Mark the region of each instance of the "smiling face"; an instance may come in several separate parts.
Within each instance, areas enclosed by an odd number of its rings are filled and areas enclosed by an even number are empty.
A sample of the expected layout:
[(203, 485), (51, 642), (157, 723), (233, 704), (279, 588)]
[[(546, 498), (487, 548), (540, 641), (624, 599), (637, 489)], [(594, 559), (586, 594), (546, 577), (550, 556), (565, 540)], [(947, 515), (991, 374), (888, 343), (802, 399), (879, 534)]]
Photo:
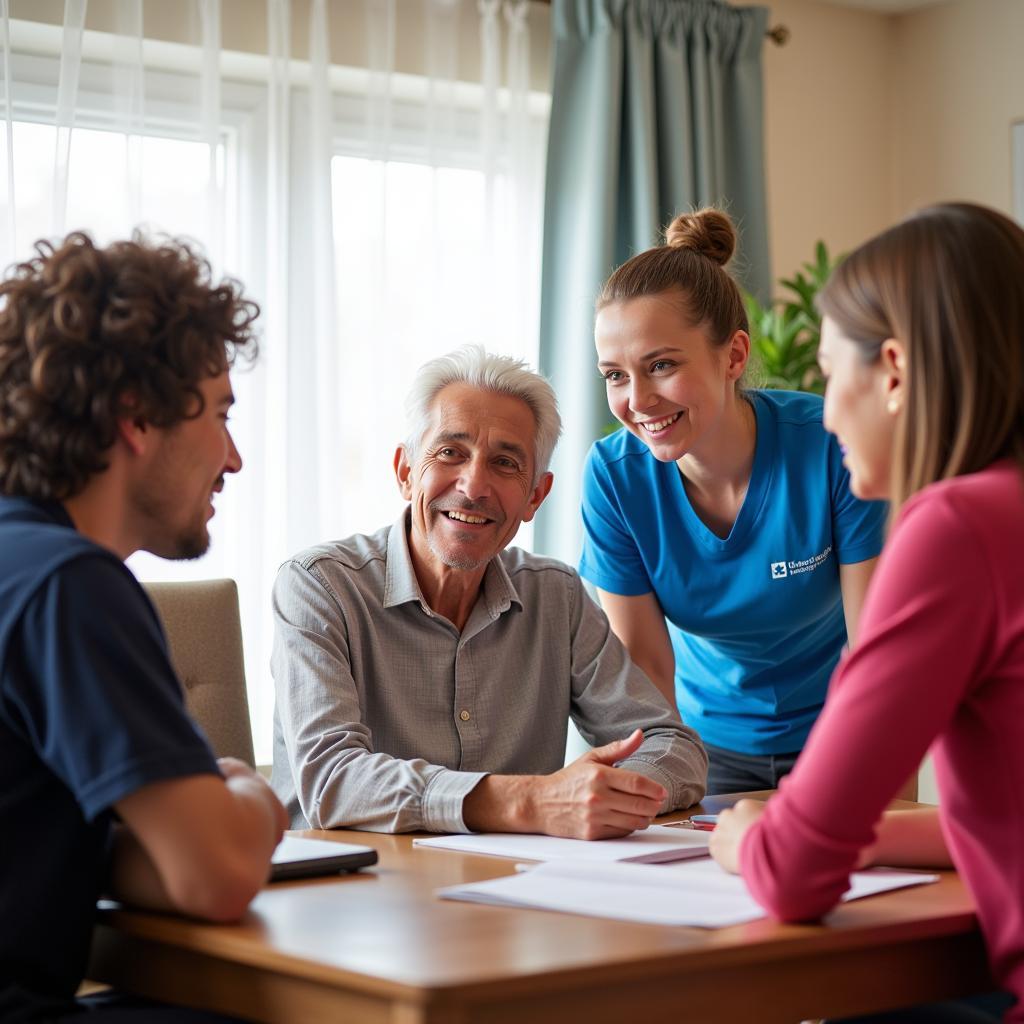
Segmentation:
[(749, 351), (749, 337), (738, 330), (726, 345), (713, 346), (702, 328), (689, 326), (681, 314), (678, 295), (666, 293), (611, 303), (600, 310), (596, 318), (595, 335), (599, 369), (604, 379), (610, 411), (630, 432), (642, 440), (660, 462), (679, 461), (686, 453), (699, 451), (702, 440), (718, 426), (744, 369)]
[(411, 503), (410, 546), (417, 569), (442, 577), (450, 569), (483, 572), (488, 562), (511, 542), (522, 522), (531, 520), (551, 487), (551, 473), (545, 473), (535, 485), (535, 420), (529, 405), (517, 398), (481, 390), (461, 382), (442, 388), (432, 404), (430, 420), (412, 464), (403, 445), (396, 451), (395, 468), (402, 496)]
[(207, 522), (214, 514), (213, 495), (223, 488), (225, 474), (239, 472), (242, 462), (228, 428), (228, 412), (234, 400), (228, 373), (224, 371), (197, 384), (205, 405), (199, 415), (182, 421), (167, 429), (148, 427), (153, 436), (144, 470), (136, 481), (130, 497), (143, 541), (139, 546), (159, 556), (172, 559), (198, 558), (207, 551), (210, 541)]
[(867, 364), (859, 346), (845, 335), (831, 318), (825, 316), (817, 358), (827, 382), (824, 405), (824, 427), (836, 436), (844, 452), (843, 461), (850, 474), (850, 490), (860, 499), (886, 499), (889, 495), (893, 448), (897, 419), (902, 409), (902, 392), (898, 375), (902, 367), (902, 352), (892, 340), (885, 342), (879, 359)]

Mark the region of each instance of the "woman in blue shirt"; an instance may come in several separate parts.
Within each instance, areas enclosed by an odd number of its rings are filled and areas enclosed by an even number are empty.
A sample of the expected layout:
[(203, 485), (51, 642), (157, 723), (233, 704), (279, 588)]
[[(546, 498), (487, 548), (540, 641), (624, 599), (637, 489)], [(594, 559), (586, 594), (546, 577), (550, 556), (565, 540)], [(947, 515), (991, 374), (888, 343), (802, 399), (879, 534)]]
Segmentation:
[(667, 231), (666, 244), (638, 254), (612, 273), (597, 303), (596, 347), (611, 411), (625, 428), (594, 444), (585, 469), (583, 508), (585, 539), (580, 571), (596, 588), (613, 628), (636, 661), (704, 739), (710, 756), (709, 793), (773, 788), (792, 766), (824, 701), (826, 686), (845, 643), (854, 641), (860, 605), (881, 546), (886, 507), (853, 498), (838, 445), (822, 428), (822, 398), (798, 392), (745, 390), (740, 386), (750, 349), (748, 322), (738, 287), (725, 268), (735, 248), (735, 229), (726, 214), (710, 209), (677, 217)]

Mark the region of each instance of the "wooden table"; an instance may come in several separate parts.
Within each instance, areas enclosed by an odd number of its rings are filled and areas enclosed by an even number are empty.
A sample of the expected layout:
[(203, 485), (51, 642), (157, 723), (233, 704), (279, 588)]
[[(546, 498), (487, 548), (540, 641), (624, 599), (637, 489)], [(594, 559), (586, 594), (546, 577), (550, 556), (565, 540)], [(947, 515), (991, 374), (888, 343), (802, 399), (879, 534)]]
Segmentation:
[[(259, 1021), (315, 1024), (319, 1021), (402, 1024), (534, 1024), (573, 1022), (631, 1024), (652, 1020), (792, 1024), (805, 1018), (849, 1014), (968, 994), (992, 987), (970, 900), (955, 873), (945, 872), (939, 883), (902, 890), (840, 906), (820, 925), (782, 925), (766, 920), (715, 930), (633, 924), (550, 912), (488, 907), (436, 899), (437, 887), (511, 873), (512, 861), (411, 847), (411, 837), (337, 832), (301, 833), (375, 846), (380, 864), (358, 876), (277, 884), (261, 892), (240, 924), (208, 925), (156, 914), (104, 908), (96, 932), (89, 976), (147, 996), (242, 1015)], [(713, 812), (736, 798), (707, 798), (703, 810)]]

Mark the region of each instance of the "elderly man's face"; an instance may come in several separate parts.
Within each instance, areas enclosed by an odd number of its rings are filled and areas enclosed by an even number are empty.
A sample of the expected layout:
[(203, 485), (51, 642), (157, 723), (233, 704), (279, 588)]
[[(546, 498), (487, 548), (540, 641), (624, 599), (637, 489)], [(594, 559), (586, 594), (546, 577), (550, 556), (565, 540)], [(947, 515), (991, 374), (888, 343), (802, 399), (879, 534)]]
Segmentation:
[(411, 545), (422, 561), (442, 569), (479, 570), (512, 540), (522, 522), (531, 520), (549, 491), (552, 477), (547, 472), (534, 487), (536, 423), (532, 411), (522, 400), (457, 383), (444, 388), (434, 401), (430, 423), (421, 440), (415, 463), (410, 465), (404, 447), (396, 453), (395, 468), (402, 494), (411, 504)]

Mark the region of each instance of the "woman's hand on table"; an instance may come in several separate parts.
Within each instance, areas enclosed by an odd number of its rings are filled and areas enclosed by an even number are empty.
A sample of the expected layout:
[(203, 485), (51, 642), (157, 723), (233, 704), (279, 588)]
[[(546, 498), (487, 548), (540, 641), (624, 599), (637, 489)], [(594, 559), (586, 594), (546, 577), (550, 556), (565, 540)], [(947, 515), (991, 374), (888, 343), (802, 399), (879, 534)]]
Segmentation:
[(715, 829), (711, 833), (709, 841), (709, 851), (716, 862), (725, 870), (735, 874), (739, 874), (739, 849), (746, 832), (757, 822), (764, 810), (765, 802), (743, 798), (732, 807), (719, 812)]

